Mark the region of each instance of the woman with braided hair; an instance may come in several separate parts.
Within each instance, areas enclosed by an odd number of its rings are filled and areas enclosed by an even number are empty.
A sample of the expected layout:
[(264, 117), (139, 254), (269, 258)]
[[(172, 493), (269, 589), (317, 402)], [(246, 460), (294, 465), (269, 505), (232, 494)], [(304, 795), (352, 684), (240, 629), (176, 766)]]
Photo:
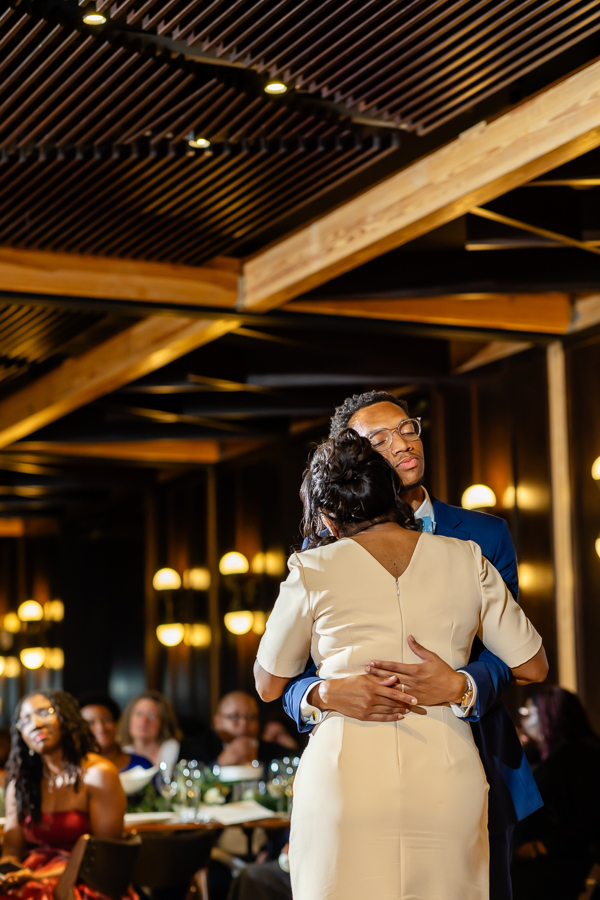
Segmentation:
[[(266, 702), (280, 697), (289, 681), (303, 671), (310, 654), (323, 680), (361, 673), (378, 658), (418, 663), (414, 649), (417, 639), (456, 669), (467, 663), (475, 634), (510, 667), (520, 684), (544, 680), (548, 669), (541, 638), (510, 594), (499, 573), (482, 555), (479, 544), (418, 531), (411, 510), (398, 495), (399, 481), (392, 467), (367, 439), (348, 429), (317, 447), (302, 485), (305, 548), (289, 558), (290, 573), (279, 594), (258, 651), (255, 672), (258, 693)], [(412, 708), (410, 713), (363, 722), (332, 710), (313, 730), (295, 780), (290, 845), (290, 873), (294, 900), (488, 900), (489, 894), (489, 842), (487, 826), (487, 781), (469, 724), (444, 705)], [(403, 684), (395, 685), (409, 703)]]
[[(12, 723), (12, 746), (7, 768), (6, 819), (0, 870), (5, 876), (0, 895), (25, 900), (52, 900), (54, 888), (66, 865), (70, 851), (79, 837), (87, 833), (106, 838), (119, 838), (122, 833), (126, 799), (114, 764), (99, 755), (97, 744), (73, 697), (64, 691), (49, 689), (28, 695), (17, 704)], [(80, 897), (98, 897), (96, 893), (83, 885), (77, 888)], [(26, 844), (37, 846), (23, 860)]]

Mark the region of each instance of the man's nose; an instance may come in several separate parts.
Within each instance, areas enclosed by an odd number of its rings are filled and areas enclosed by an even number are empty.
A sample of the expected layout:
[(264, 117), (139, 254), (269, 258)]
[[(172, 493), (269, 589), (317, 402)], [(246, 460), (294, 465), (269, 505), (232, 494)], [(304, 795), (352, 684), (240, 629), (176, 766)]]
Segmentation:
[(411, 445), (409, 441), (402, 436), (397, 430), (392, 430), (392, 442), (391, 449), (393, 453), (405, 452), (409, 449)]

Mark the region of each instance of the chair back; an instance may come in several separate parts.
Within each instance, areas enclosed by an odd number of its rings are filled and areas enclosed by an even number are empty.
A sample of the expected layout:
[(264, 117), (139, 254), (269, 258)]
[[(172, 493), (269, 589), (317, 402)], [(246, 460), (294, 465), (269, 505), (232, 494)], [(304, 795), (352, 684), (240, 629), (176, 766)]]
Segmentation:
[(112, 840), (96, 838), (89, 835), (85, 835), (79, 838), (71, 854), (67, 866), (54, 891), (54, 900), (75, 900), (74, 886), (79, 882), (83, 882), (94, 890), (116, 900), (126, 895), (131, 882), (133, 869), (141, 844), (139, 837), (123, 840)]
[(196, 872), (208, 865), (212, 846), (220, 832), (216, 830), (207, 832), (183, 831), (172, 833), (149, 832), (142, 835), (142, 842), (135, 864), (132, 877), (133, 884), (149, 891), (156, 891), (178, 887), (187, 887)]

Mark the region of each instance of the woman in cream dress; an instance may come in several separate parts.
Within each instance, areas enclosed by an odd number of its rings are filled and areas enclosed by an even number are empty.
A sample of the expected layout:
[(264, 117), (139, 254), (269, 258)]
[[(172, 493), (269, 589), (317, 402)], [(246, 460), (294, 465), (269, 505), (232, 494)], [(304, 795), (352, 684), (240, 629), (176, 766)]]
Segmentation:
[[(419, 663), (406, 640), (411, 635), (456, 668), (467, 664), (474, 635), (479, 634), (484, 644), (509, 665), (521, 683), (544, 679), (547, 667), (540, 637), (510, 594), (496, 569), (482, 556), (478, 544), (416, 532), (410, 510), (396, 496), (397, 475), (368, 442), (350, 430), (318, 447), (304, 482), (305, 530), (311, 548), (294, 554), (258, 651), (255, 669), (259, 694), (267, 701), (280, 696), (289, 680), (304, 671), (310, 654), (322, 679), (362, 673), (373, 658)], [(456, 717), (448, 705), (416, 709), (398, 722), (364, 722), (332, 712), (314, 729), (295, 778), (290, 850), (293, 900), (487, 900), (489, 895), (487, 811), (487, 782), (468, 722)], [(324, 523), (338, 540), (318, 541)]]

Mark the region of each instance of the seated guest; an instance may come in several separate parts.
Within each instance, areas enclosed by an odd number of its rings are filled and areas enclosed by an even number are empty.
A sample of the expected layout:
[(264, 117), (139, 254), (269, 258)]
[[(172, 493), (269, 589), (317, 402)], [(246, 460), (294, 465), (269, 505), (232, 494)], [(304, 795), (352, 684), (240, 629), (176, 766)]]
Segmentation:
[(171, 773), (179, 757), (181, 733), (172, 703), (160, 691), (148, 690), (134, 697), (128, 704), (119, 723), (119, 739), (124, 752), (148, 758), (153, 766), (165, 763), (167, 775)]
[(216, 764), (223, 766), (247, 764), (257, 759), (265, 763), (275, 758), (281, 758), (290, 754), (290, 749), (277, 743), (259, 740), (260, 729), (259, 712), (256, 700), (250, 695), (239, 690), (225, 695), (220, 701), (214, 717), (214, 729), (206, 734), (200, 741), (197, 747), (198, 758), (210, 766)]
[(117, 704), (108, 694), (98, 692), (87, 694), (79, 698), (79, 704), (82, 716), (89, 726), (99, 746), (102, 756), (112, 761), (120, 772), (139, 766), (146, 768), (152, 768), (152, 763), (146, 757), (132, 753), (125, 753), (121, 748), (117, 738), (117, 726), (120, 716), (120, 710)]
[(521, 725), (527, 736), (537, 744), (540, 760), (533, 772), (545, 806), (516, 826), (513, 870), (514, 900), (574, 900), (584, 891), (586, 877), (596, 859), (600, 845), (600, 739), (593, 730), (583, 706), (577, 696), (559, 687), (551, 687), (541, 691), (528, 700), (521, 716)]
[[(42, 900), (52, 896), (53, 890), (66, 865), (70, 850), (81, 835), (88, 833), (103, 838), (116, 839), (121, 837), (126, 800), (115, 765), (96, 752), (97, 746), (88, 726), (81, 716), (76, 700), (64, 691), (49, 689), (28, 695), (17, 705), (12, 722), (12, 746), (7, 769), (6, 814), (0, 872), (8, 873), (1, 889), (2, 895), (25, 900)], [(99, 897), (83, 884), (78, 889), (81, 897)], [(34, 845), (33, 849), (26, 850), (26, 845)]]

